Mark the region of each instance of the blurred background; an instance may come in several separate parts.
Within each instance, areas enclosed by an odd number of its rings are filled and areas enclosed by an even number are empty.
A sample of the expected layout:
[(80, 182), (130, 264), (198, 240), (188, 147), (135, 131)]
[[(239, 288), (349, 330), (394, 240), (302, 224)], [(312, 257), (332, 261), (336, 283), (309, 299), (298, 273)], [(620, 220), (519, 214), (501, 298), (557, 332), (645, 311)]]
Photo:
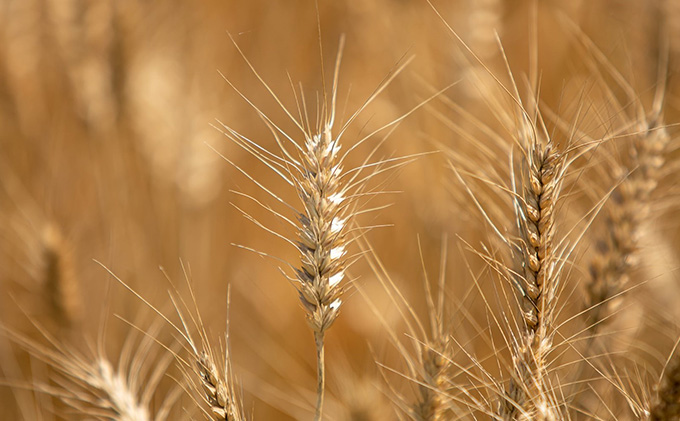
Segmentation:
[[(485, 84), (494, 84), (487, 73), (461, 46), (426, 0), (275, 1), (1, 0), (0, 5), (0, 320), (3, 326), (41, 340), (31, 321), (47, 327), (70, 346), (87, 351), (101, 347), (114, 365), (127, 339), (152, 326), (158, 316), (110, 275), (108, 269), (166, 315), (173, 313), (167, 290), (187, 298), (190, 283), (207, 330), (216, 343), (223, 342), (227, 319), (227, 289), (231, 289), (229, 321), (234, 372), (242, 383), (245, 407), (257, 419), (307, 419), (313, 413), (316, 351), (295, 290), (279, 271), (279, 263), (233, 245), (242, 245), (296, 263), (296, 251), (245, 219), (238, 207), (277, 229), (280, 223), (235, 190), (271, 204), (271, 199), (220, 154), (294, 204), (294, 191), (218, 131), (222, 122), (271, 150), (277, 146), (260, 116), (224, 78), (284, 130), (295, 134), (294, 127), (236, 49), (234, 42), (287, 108), (296, 109), (291, 83), (302, 86), (312, 120), (325, 78), (329, 84), (340, 37), (347, 36), (340, 72), (338, 114), (345, 121), (397, 65), (412, 57), (411, 63), (360, 116), (345, 136), (347, 143), (409, 112), (436, 91), (453, 84), (444, 94), (408, 116), (385, 142), (366, 145), (382, 158), (428, 153), (380, 180), (382, 189), (399, 192), (375, 200), (388, 208), (361, 217), (364, 224), (391, 225), (368, 232), (367, 239), (416, 313), (426, 320), (424, 269), (436, 280), (444, 242), (447, 246), (447, 298), (466, 305), (465, 316), (486, 326), (486, 309), (478, 295), (465, 296), (481, 263), (467, 261), (460, 238), (475, 246), (489, 234), (448, 168), (449, 153), (429, 153), (444, 148), (462, 154), (475, 143), (459, 133), (475, 133), (448, 100), (493, 126)], [(535, 1), (454, 0), (433, 2), (440, 15), (494, 73), (507, 75), (495, 34), (499, 36), (516, 81), (539, 69), (541, 101), (551, 110), (574, 105), (591, 75), (572, 24), (578, 25), (649, 106), (658, 82), (658, 65), (665, 50), (670, 58), (665, 117), (668, 124), (678, 120), (677, 74), (680, 51), (680, 3), (672, 0)], [(404, 320), (368, 265), (362, 260), (352, 267), (352, 276), (364, 292), (349, 291), (340, 317), (328, 335), (328, 419), (376, 420), (397, 418), (384, 377), (399, 390), (408, 390), (408, 380), (376, 367), (375, 360), (399, 369), (400, 360), (372, 306), (397, 333)], [(49, 403), (20, 388), (0, 387), (2, 419), (51, 419)], [(3, 338), (0, 350), (3, 384), (49, 378), (37, 362)], [(676, 223), (664, 236), (671, 261), (677, 257), (678, 232)], [(166, 377), (151, 405), (156, 408), (176, 382)], [(183, 397), (173, 413), (180, 418), (191, 401)], [(533, 70), (528, 52), (536, 43), (539, 61)], [(173, 332), (165, 327), (158, 340), (171, 344)], [(461, 342), (474, 342), (477, 332), (461, 332)], [(360, 150), (348, 158), (355, 164), (363, 162)]]

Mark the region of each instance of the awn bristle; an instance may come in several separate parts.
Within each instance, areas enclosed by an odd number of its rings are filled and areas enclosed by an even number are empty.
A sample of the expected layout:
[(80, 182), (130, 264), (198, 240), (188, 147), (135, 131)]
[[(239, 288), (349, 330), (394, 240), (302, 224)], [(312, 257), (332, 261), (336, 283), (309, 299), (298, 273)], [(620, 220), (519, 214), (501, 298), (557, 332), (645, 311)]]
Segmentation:
[(522, 419), (536, 419), (547, 420), (556, 419), (545, 383), (546, 370), (546, 357), (552, 346), (552, 339), (549, 331), (552, 321), (557, 283), (556, 274), (557, 257), (553, 248), (553, 241), (555, 217), (554, 212), (562, 181), (563, 155), (555, 150), (551, 141), (544, 147), (535, 139), (525, 155), (526, 168), (523, 172), (523, 191), (521, 203), (517, 205), (519, 224), (522, 238), (520, 245), (521, 249), (523, 276), (518, 276), (522, 292), (521, 307), (524, 324), (513, 357), (514, 372), (511, 378), (506, 398), (500, 409), (501, 415), (505, 420)]
[(670, 139), (666, 128), (653, 121), (647, 123), (642, 132), (634, 138), (634, 142), (630, 150), (631, 161), (634, 168), (630, 174), (623, 174), (620, 178), (620, 183), (612, 192), (606, 215), (606, 238), (598, 242), (596, 255), (589, 265), (589, 278), (586, 285), (587, 307), (591, 312), (591, 329), (596, 330), (604, 323), (609, 320), (622, 301), (621, 293), (626, 289), (631, 271), (635, 268), (638, 245), (639, 230), (649, 215), (650, 209), (649, 204), (651, 196), (658, 184), (664, 162), (664, 152)]

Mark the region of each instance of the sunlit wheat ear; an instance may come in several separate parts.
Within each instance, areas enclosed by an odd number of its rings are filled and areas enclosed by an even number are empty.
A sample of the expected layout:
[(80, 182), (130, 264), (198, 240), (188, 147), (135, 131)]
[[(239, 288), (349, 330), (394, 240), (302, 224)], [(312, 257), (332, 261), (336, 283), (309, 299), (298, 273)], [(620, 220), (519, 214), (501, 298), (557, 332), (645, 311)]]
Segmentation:
[[(60, 340), (38, 327), (48, 344), (41, 344), (20, 334), (3, 329), (10, 338), (38, 359), (44, 361), (58, 374), (54, 379), (55, 384), (42, 384), (36, 383), (31, 386), (38, 392), (52, 395), (77, 411), (79, 417), (86, 419), (94, 419), (124, 421), (133, 421), (164, 420), (176, 397), (169, 394), (156, 414), (150, 414), (150, 403), (155, 397), (156, 389), (173, 357), (172, 353), (167, 353), (159, 358), (153, 349), (154, 341), (152, 335), (159, 332), (155, 329), (137, 343), (133, 343), (136, 336), (134, 332), (127, 340), (117, 368), (99, 350), (97, 357), (89, 358), (77, 351), (62, 344)], [(137, 347), (135, 352), (131, 353), (132, 347)]]
[(203, 396), (216, 420), (225, 420), (232, 421), (244, 420), (240, 403), (237, 399), (232, 378), (230, 361), (227, 356), (225, 364), (225, 368), (222, 373), (218, 370), (213, 357), (207, 352), (201, 351), (195, 361), (196, 371), (200, 378), (203, 391)]
[[(567, 252), (563, 242), (555, 241), (556, 209), (566, 171), (572, 158), (567, 158), (566, 145), (561, 148), (555, 143), (546, 126), (538, 106), (536, 80), (530, 80), (529, 101), (524, 103), (501, 45), (501, 50), (510, 82), (507, 88), (480, 60), (447, 23), (450, 31), (486, 71), (497, 86), (480, 87), (492, 93), (496, 87), (502, 95), (490, 95), (488, 102), (495, 117), (509, 132), (504, 134), (493, 133), (482, 122), (476, 122), (485, 133), (491, 133), (488, 148), (481, 149), (477, 160), (463, 157), (451, 150), (453, 169), (496, 236), (510, 249), (512, 261), (485, 253), (480, 253), (500, 275), (517, 289), (516, 301), (519, 305), (520, 320), (508, 322), (509, 335), (505, 339), (512, 355), (509, 383), (501, 395), (501, 401), (496, 410), (496, 417), (507, 420), (528, 419), (552, 420), (560, 417), (559, 405), (549, 378), (549, 365), (555, 332), (554, 319), (558, 304), (557, 297), (561, 289), (561, 272)], [(461, 175), (461, 169), (493, 191), (486, 197), (478, 198)], [(482, 163), (510, 154), (509, 168), (500, 168), (496, 162)], [(504, 204), (510, 194), (514, 215)], [(516, 225), (516, 234), (509, 230), (512, 224)]]
[(290, 270), (282, 270), (297, 289), (310, 326), (313, 332), (317, 349), (318, 393), (316, 408), (316, 420), (321, 419), (325, 386), (324, 335), (337, 318), (341, 307), (347, 268), (359, 257), (349, 254), (348, 246), (370, 227), (359, 227), (355, 218), (359, 215), (376, 209), (364, 208), (366, 201), (383, 192), (377, 187), (369, 188), (369, 182), (377, 175), (408, 163), (413, 157), (406, 157), (381, 160), (375, 158), (380, 142), (364, 156), (362, 164), (349, 169), (345, 168), (345, 157), (378, 133), (396, 125), (418, 107), (357, 140), (341, 147), (341, 140), (348, 127), (405, 66), (407, 61), (393, 69), (357, 111), (337, 130), (334, 125), (338, 80), (344, 37), (341, 42), (336, 62), (331, 94), (323, 93), (323, 102), (317, 113), (317, 127), (310, 126), (304, 94), (295, 98), (299, 117), (295, 118), (242, 54), (253, 72), (299, 131), (298, 135), (288, 134), (272, 121), (225, 78), (228, 83), (253, 107), (269, 127), (277, 143), (279, 151), (270, 151), (223, 124), (223, 133), (238, 145), (250, 153), (296, 190), (300, 205), (289, 204), (236, 165), (232, 164), (274, 199), (295, 216), (290, 218), (251, 197), (255, 202), (282, 220), (296, 231), (296, 237), (273, 231), (243, 211), (247, 218), (297, 249), (300, 254), (300, 264), (285, 263)]
[(245, 419), (242, 403), (236, 391), (229, 351), (228, 333), (227, 335), (223, 359), (218, 360), (213, 350), (210, 346), (204, 333), (201, 329), (200, 333), (202, 345), (200, 350), (187, 333), (187, 337), (192, 351), (192, 358), (194, 362), (192, 370), (198, 377), (198, 385), (194, 380), (189, 383), (199, 393), (209, 409), (212, 418), (216, 420), (241, 421)]

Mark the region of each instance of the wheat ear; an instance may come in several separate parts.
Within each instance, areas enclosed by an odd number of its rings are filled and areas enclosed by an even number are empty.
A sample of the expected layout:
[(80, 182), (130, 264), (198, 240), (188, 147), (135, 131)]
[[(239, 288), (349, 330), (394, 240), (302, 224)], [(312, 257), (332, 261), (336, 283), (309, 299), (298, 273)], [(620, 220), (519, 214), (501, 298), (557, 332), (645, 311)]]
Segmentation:
[[(295, 247), (300, 254), (300, 265), (288, 265), (295, 273), (288, 277), (295, 285), (314, 336), (317, 353), (317, 396), (315, 419), (322, 419), (325, 388), (325, 334), (338, 317), (342, 299), (345, 270), (353, 261), (347, 254), (347, 246), (357, 237), (348, 235), (352, 231), (364, 231), (353, 225), (360, 199), (377, 195), (381, 191), (367, 191), (368, 181), (378, 174), (403, 165), (412, 157), (390, 159), (369, 163), (378, 149), (372, 149), (361, 165), (344, 171), (343, 166), (346, 156), (374, 135), (398, 123), (422, 105), (415, 107), (412, 111), (366, 135), (340, 154), (340, 140), (349, 126), (406, 65), (407, 61), (393, 69), (357, 111), (356, 110), (335, 134), (334, 129), (338, 79), (344, 41), (341, 37), (334, 73), (330, 99), (324, 89), (323, 96), (324, 100), (318, 112), (318, 124), (313, 129), (310, 125), (304, 98), (296, 98), (300, 120), (293, 116), (241, 53), (253, 72), (302, 134), (304, 143), (297, 141), (279, 127), (241, 93), (229, 80), (225, 79), (258, 113), (269, 126), (280, 150), (281, 156), (269, 151), (224, 124), (224, 134), (263, 163), (294, 188), (302, 205), (301, 209), (287, 203), (240, 168), (236, 167), (269, 195), (295, 213), (296, 222), (251, 197), (256, 202), (288, 224), (293, 225), (297, 232), (295, 240), (266, 227), (244, 212), (247, 218)], [(373, 209), (363, 209), (364, 213)]]
[(43, 232), (42, 241), (43, 248), (44, 276), (43, 280), (45, 291), (51, 312), (58, 325), (65, 328), (72, 327), (81, 321), (83, 311), (79, 288), (78, 280), (76, 276), (72, 259), (72, 251), (56, 226), (48, 223)]
[(654, 400), (650, 408), (649, 413), (648, 420), (652, 421), (675, 420), (680, 419), (680, 355), (676, 354), (670, 360), (664, 370), (661, 381)]
[[(154, 343), (153, 334), (157, 333), (157, 329), (150, 331), (148, 336), (143, 338), (132, 355), (127, 354), (132, 348), (133, 334), (128, 338), (118, 367), (114, 368), (101, 349), (96, 357), (90, 358), (62, 344), (60, 340), (49, 334), (45, 329), (35, 325), (50, 345), (44, 345), (15, 332), (3, 329), (11, 339), (37, 358), (45, 362), (60, 375), (55, 377), (56, 386), (34, 383), (32, 387), (37, 391), (56, 397), (82, 414), (97, 419), (106, 419), (114, 421), (148, 421), (152, 419), (148, 409), (157, 387), (174, 355), (169, 352), (160, 358), (153, 358), (151, 347)], [(172, 405), (172, 398), (168, 398), (161, 406)], [(130, 365), (125, 368), (124, 361)]]
[(670, 139), (666, 129), (656, 118), (645, 122), (639, 133), (634, 138), (630, 151), (631, 161), (634, 167), (629, 174), (621, 174), (619, 184), (612, 192), (606, 215), (606, 237), (597, 243), (597, 253), (589, 265), (589, 276), (586, 286), (586, 307), (591, 313), (590, 329), (595, 332), (608, 320), (622, 301), (622, 294), (627, 287), (630, 273), (636, 267), (637, 242), (640, 227), (648, 216), (650, 209), (649, 204), (651, 195), (658, 185), (664, 160), (664, 152)]
[(303, 156), (303, 169), (302, 178), (298, 180), (297, 189), (304, 207), (304, 212), (299, 215), (300, 228), (298, 245), (301, 256), (301, 266), (297, 271), (300, 299), (307, 311), (308, 321), (313, 331), (317, 350), (318, 374), (318, 395), (316, 420), (321, 418), (325, 377), (324, 366), (324, 334), (337, 317), (341, 301), (342, 289), (339, 284), (344, 277), (345, 261), (344, 229), (347, 221), (339, 215), (345, 200), (343, 187), (339, 184), (341, 168), (337, 163), (338, 144), (331, 134), (332, 119), (319, 134), (307, 139), (305, 152)]
[[(182, 345), (190, 354), (188, 359), (183, 358), (175, 352), (168, 354), (175, 358), (187, 381), (191, 390), (198, 395), (210, 407), (210, 413), (201, 407), (203, 414), (207, 417), (223, 421), (245, 421), (242, 402), (236, 391), (229, 350), (229, 326), (227, 317), (227, 327), (225, 335), (225, 345), (223, 362), (218, 361), (215, 357), (216, 353), (212, 347), (201, 316), (193, 287), (188, 283), (189, 292), (191, 299), (191, 307), (182, 299), (171, 293), (169, 297), (179, 318), (180, 323), (175, 323), (125, 283), (110, 270), (102, 265), (106, 271), (155, 313), (166, 323), (176, 331), (184, 341)], [(230, 305), (230, 287), (227, 293), (227, 313)], [(184, 276), (188, 282), (190, 277), (183, 265)], [(199, 401), (193, 400), (199, 406)], [(198, 376), (199, 382), (194, 381)]]
[[(192, 312), (184, 301), (179, 302), (171, 293), (170, 297), (180, 321), (179, 325), (172, 323), (155, 308), (150, 306), (154, 310), (182, 336), (189, 348), (190, 355), (188, 361), (178, 358), (182, 370), (191, 387), (209, 407), (209, 413), (203, 409), (205, 415), (221, 421), (246, 421), (241, 400), (236, 392), (235, 384), (230, 354), (228, 317), (225, 335), (225, 346), (223, 354), (223, 359), (218, 365), (217, 354), (212, 346), (205, 329), (205, 324), (201, 317), (193, 288), (189, 284), (189, 290), (194, 311)], [(230, 287), (227, 294), (227, 313), (230, 305)], [(195, 339), (195, 335), (190, 332), (194, 329), (199, 337)], [(195, 375), (199, 378), (198, 385), (195, 379)]]
[(523, 157), (524, 167), (520, 178), (523, 190), (516, 203), (516, 216), (519, 224), (521, 239), (519, 243), (522, 275), (517, 277), (521, 291), (520, 304), (524, 322), (515, 346), (513, 358), (514, 371), (499, 414), (505, 420), (524, 419), (555, 419), (548, 391), (545, 386), (545, 378), (547, 371), (546, 357), (551, 348), (552, 337), (549, 330), (552, 322), (557, 282), (558, 258), (554, 249), (555, 205), (558, 199), (562, 180), (564, 155), (557, 151), (550, 140), (543, 146), (532, 129), (524, 134), (531, 139)]
[(450, 347), (448, 343), (438, 342), (439, 343), (425, 344), (421, 346), (421, 355), (423, 384), (419, 384), (417, 401), (412, 405), (411, 412), (414, 419), (420, 421), (440, 421), (444, 420), (445, 407), (445, 399), (441, 391), (445, 391), (448, 378), (448, 372), (452, 364), (448, 356), (450, 353)]
[(418, 385), (418, 394), (416, 402), (412, 406), (412, 416), (419, 421), (441, 421), (445, 419), (445, 413), (447, 408), (445, 395), (453, 365), (453, 353), (452, 342), (448, 335), (450, 334), (448, 307), (445, 299), (447, 244), (447, 239), (445, 235), (442, 239), (442, 248), (436, 294), (433, 294), (425, 267), (422, 250), (419, 241), (419, 246), (423, 268), (428, 312), (431, 331), (430, 339), (425, 343), (418, 342), (418, 346), (420, 355), (418, 369), (422, 378), (422, 383)]
[(221, 375), (210, 352), (201, 351), (195, 356), (196, 370), (200, 378), (203, 391), (203, 396), (216, 420), (237, 421), (241, 421), (245, 419), (235, 393), (233, 382), (230, 375), (231, 371), (230, 361), (227, 356), (225, 373)]
[(446, 298), (446, 282), (447, 236), (443, 237), (439, 274), (436, 291), (432, 290), (426, 268), (420, 241), (418, 241), (420, 252), (429, 323), (429, 329), (412, 305), (390, 276), (385, 266), (368, 240), (362, 238), (358, 243), (365, 256), (366, 261), (389, 297), (393, 306), (397, 308), (406, 328), (406, 335), (414, 348), (409, 349), (403, 341), (403, 336), (391, 324), (386, 321), (382, 312), (372, 301), (372, 299), (360, 285), (355, 288), (362, 295), (367, 305), (380, 321), (386, 333), (406, 364), (408, 371), (399, 374), (417, 386), (414, 397), (405, 396), (390, 384), (388, 384), (396, 404), (411, 419), (418, 421), (439, 421), (445, 419), (447, 410), (451, 410), (451, 400), (448, 394), (452, 369), (455, 365), (453, 361), (453, 341), (450, 337), (449, 320), (451, 316)]

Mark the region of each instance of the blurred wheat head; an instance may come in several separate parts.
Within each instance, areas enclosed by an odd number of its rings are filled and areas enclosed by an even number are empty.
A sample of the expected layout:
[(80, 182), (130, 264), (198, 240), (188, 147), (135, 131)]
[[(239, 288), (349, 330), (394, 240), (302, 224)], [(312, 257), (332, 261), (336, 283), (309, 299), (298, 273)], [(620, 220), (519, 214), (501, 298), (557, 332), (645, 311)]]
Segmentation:
[(673, 0), (582, 2), (474, 0), (446, 2), (382, 0), (374, 2), (178, 2), (7, 0), (0, 2), (0, 401), (6, 419), (176, 420), (183, 419), (450, 420), (678, 419), (679, 413), (678, 235), (677, 90), (679, 9)]

